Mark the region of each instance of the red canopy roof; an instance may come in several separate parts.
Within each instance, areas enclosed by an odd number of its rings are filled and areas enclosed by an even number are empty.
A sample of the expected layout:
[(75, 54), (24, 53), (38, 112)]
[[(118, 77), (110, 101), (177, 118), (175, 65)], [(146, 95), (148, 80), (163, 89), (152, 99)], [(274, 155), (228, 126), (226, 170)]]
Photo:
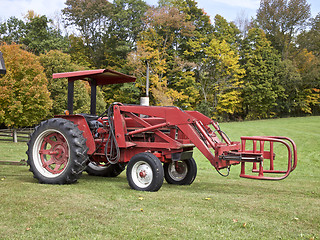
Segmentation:
[(53, 74), (53, 79), (60, 78), (68, 78), (68, 81), (83, 80), (89, 81), (93, 80), (96, 80), (97, 85), (117, 84), (119, 83), (134, 82), (136, 79), (136, 77), (128, 75), (123, 74), (112, 70), (106, 69), (97, 69), (99, 70), (94, 70), (78, 71), (74, 72), (58, 73)]

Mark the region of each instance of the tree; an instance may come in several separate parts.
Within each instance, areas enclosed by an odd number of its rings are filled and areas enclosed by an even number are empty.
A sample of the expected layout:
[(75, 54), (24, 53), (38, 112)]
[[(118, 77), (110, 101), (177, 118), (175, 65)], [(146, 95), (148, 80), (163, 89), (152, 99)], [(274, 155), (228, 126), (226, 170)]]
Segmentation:
[(294, 36), (301, 30), (305, 28), (308, 20), (310, 16), (310, 4), (308, 4), (306, 0), (261, 0), (259, 8), (257, 12), (257, 22), (259, 23), (259, 27), (263, 29), (266, 33), (268, 38), (272, 43), (272, 46), (279, 51), (282, 56), (282, 60), (288, 58), (289, 48)]
[(229, 22), (223, 17), (217, 14), (214, 19), (214, 37), (220, 41), (225, 41), (235, 50), (239, 49), (240, 41), (240, 31), (233, 22)]
[(110, 20), (110, 14), (112, 11), (112, 5), (109, 1), (105, 0), (67, 0), (65, 3), (67, 7), (62, 10), (64, 17), (67, 26), (74, 26), (80, 33), (84, 40), (84, 45), (89, 51), (90, 57), (93, 62), (95, 67), (100, 67), (105, 65), (105, 57), (104, 38), (103, 34), (107, 31)]
[[(136, 45), (136, 41), (139, 34), (144, 28), (144, 24), (143, 19), (148, 6), (143, 0), (116, 0), (111, 3), (106, 0), (67, 0), (66, 3), (67, 7), (62, 10), (67, 26), (73, 26), (79, 31), (84, 47), (88, 50), (80, 52), (86, 52), (87, 56), (91, 59), (92, 65), (99, 68), (103, 67), (120, 68), (126, 64), (126, 58), (128, 53), (135, 49)], [(80, 47), (79, 43), (76, 47)]]
[(188, 55), (184, 55), (184, 51), (190, 51), (191, 47), (187, 44), (191, 37), (193, 40), (201, 38), (208, 43), (212, 40), (214, 30), (211, 22), (210, 18), (203, 9), (199, 8), (196, 1), (192, 0), (183, 0), (185, 1), (177, 0), (170, 0), (171, 4), (179, 9), (183, 13), (185, 17), (185, 21), (189, 22), (194, 26), (193, 28), (192, 35), (180, 36), (180, 42), (179, 40), (180, 48), (180, 54), (183, 58), (193, 62), (195, 58), (200, 57), (195, 55), (193, 56)]
[(311, 29), (309, 29), (309, 31), (304, 30), (301, 34), (298, 35), (297, 40), (300, 49), (306, 48), (308, 51), (312, 51), (312, 53), (318, 57), (320, 57), (320, 13), (318, 13), (316, 17), (311, 19)]
[(110, 19), (110, 23), (106, 31), (104, 39), (107, 59), (109, 66), (124, 66), (128, 53), (136, 49), (136, 43), (139, 33), (144, 30), (145, 26), (143, 19), (146, 12), (149, 6), (142, 0), (114, 0), (112, 7), (112, 13)]
[(75, 36), (74, 34), (71, 34), (69, 37), (70, 46), (69, 47), (68, 53), (69, 53), (71, 57), (71, 61), (76, 64), (82, 66), (89, 68), (93, 67), (94, 65), (94, 63), (90, 57), (89, 49), (84, 45), (84, 41), (83, 37), (79, 36)]
[(25, 32), (24, 36), (19, 39), (21, 43), (27, 46), (28, 50), (38, 55), (41, 53), (47, 52), (51, 50), (56, 50), (67, 51), (68, 45), (68, 41), (67, 37), (62, 36), (60, 32), (49, 26), (53, 22), (45, 16), (38, 16), (32, 13), (34, 11), (29, 11), (27, 17), (27, 21), (25, 24)]
[(188, 62), (183, 59), (179, 55), (181, 47), (180, 42), (181, 37), (191, 35), (194, 28), (191, 22), (185, 21), (185, 15), (176, 8), (166, 6), (159, 8), (152, 8), (148, 10), (146, 17), (146, 23), (147, 29), (141, 33), (137, 46), (137, 51), (132, 52), (129, 56), (129, 60), (131, 65), (135, 70), (138, 79), (137, 81), (143, 90), (145, 84), (146, 62), (150, 68), (150, 86), (151, 98), (154, 103), (158, 105), (177, 105), (183, 108), (188, 109), (192, 108), (195, 104), (197, 92), (195, 85), (195, 81)]
[(298, 109), (303, 112), (309, 114), (315, 113), (319, 113), (320, 107), (319, 105), (320, 101), (320, 96), (319, 92), (320, 86), (320, 61), (319, 57), (317, 57), (311, 52), (303, 48), (298, 54), (295, 59), (295, 63), (297, 67), (299, 74), (301, 75), (302, 81), (301, 85), (299, 87), (299, 95), (297, 101), (296, 99)]
[(253, 28), (249, 30), (247, 37), (244, 40), (241, 53), (241, 62), (243, 67), (246, 71), (246, 74), (244, 78), (243, 100), (244, 106), (245, 118), (250, 119), (257, 119), (268, 118), (276, 115), (275, 109), (277, 105), (277, 99), (282, 95), (284, 91), (283, 87), (279, 83), (279, 70), (280, 56), (272, 46), (270, 41), (268, 41), (264, 32), (261, 29)]
[(205, 55), (202, 59), (202, 64), (199, 69), (198, 73), (199, 75), (198, 79), (200, 84), (201, 92), (204, 97), (204, 104), (212, 108), (212, 112), (206, 114), (213, 116), (213, 115), (228, 119), (241, 110), (241, 104), (242, 104), (240, 88), (242, 84), (242, 79), (244, 72), (240, 67), (239, 60), (239, 56), (226, 41), (220, 41), (214, 38), (210, 42), (208, 46), (204, 45), (202, 40), (192, 41), (190, 39), (190, 46), (192, 46), (192, 51), (187, 54), (192, 55), (202, 51)]
[(301, 107), (299, 103), (298, 99), (301, 99), (300, 94), (301, 96), (302, 82), (302, 78), (300, 73), (292, 61), (288, 59), (279, 62), (279, 84), (284, 88), (284, 94), (278, 97), (276, 111), (281, 117), (286, 116), (295, 115), (301, 112)]
[(25, 23), (21, 20), (15, 17), (10, 17), (7, 21), (0, 24), (0, 41), (3, 42), (10, 43), (14, 43), (18, 44), (20, 43), (20, 39), (24, 36), (25, 32)]
[(9, 45), (4, 44), (0, 46), (0, 49), (4, 55), (7, 70), (7, 74), (0, 80), (0, 103), (1, 107), (0, 114), (0, 123), (2, 123), (8, 127), (19, 127), (30, 126), (37, 123), (48, 115), (52, 106), (52, 102), (50, 98), (50, 94), (47, 88), (47, 79), (45, 75), (44, 70), (39, 61), (38, 57), (33, 54), (21, 49), (20, 46), (15, 44)]
[(18, 19), (14, 17), (9, 18), (6, 22), (0, 24), (0, 41), (5, 42), (9, 44), (13, 43), (26, 45), (25, 46), (27, 50), (36, 54), (44, 53), (49, 50), (58, 49), (63, 51), (67, 51), (68, 45), (68, 41), (67, 37), (62, 36), (61, 32), (51, 26), (52, 21), (45, 16), (41, 16), (36, 14), (32, 11), (28, 11), (25, 17), (25, 21)]
[(237, 27), (241, 33), (242, 36), (245, 37), (246, 37), (247, 33), (250, 28), (251, 23), (252, 25), (252, 19), (251, 22), (248, 18), (248, 15), (245, 10), (244, 11), (243, 9), (238, 12), (235, 20), (234, 23)]

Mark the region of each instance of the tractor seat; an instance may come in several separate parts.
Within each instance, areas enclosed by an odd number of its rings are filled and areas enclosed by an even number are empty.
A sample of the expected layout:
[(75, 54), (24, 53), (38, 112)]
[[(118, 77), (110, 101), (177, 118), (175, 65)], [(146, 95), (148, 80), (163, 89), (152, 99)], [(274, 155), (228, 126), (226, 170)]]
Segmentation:
[(87, 122), (94, 120), (96, 120), (100, 117), (99, 116), (93, 115), (83, 113), (79, 114), (81, 115), (85, 118)]
[(87, 122), (89, 127), (91, 130), (96, 129), (100, 127), (103, 127), (103, 124), (96, 120), (100, 117), (98, 116), (87, 114), (81, 113), (83, 114), (79, 114), (81, 115), (85, 118)]

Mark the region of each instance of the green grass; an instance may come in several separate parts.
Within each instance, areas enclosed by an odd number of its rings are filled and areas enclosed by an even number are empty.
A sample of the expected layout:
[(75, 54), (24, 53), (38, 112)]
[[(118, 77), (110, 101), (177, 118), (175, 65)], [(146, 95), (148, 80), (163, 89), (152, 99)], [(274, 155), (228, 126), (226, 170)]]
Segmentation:
[[(231, 167), (231, 175), (226, 178), (220, 177), (199, 152), (194, 153), (198, 166), (198, 176), (191, 186), (175, 186), (164, 183), (159, 192), (140, 192), (129, 189), (124, 171), (118, 178), (107, 178), (91, 177), (84, 173), (76, 184), (68, 185), (48, 185), (38, 184), (26, 166), (0, 166), (0, 239), (320, 239), (320, 117), (306, 117), (245, 122), (225, 123), (220, 125), (232, 140), (239, 140), (240, 135), (281, 135), (291, 137), (296, 142), (298, 149), (298, 167), (286, 180), (273, 182), (242, 179), (238, 177), (240, 170), (239, 166)], [(26, 144), (0, 143), (1, 160), (16, 160), (25, 159)]]

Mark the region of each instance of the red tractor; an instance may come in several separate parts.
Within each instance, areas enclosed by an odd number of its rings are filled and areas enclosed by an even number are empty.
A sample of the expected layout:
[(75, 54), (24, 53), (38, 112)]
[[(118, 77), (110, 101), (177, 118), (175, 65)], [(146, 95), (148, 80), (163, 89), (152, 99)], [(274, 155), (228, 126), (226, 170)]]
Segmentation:
[[(56, 116), (41, 123), (35, 129), (28, 144), (28, 163), (34, 176), (40, 183), (53, 184), (66, 184), (76, 182), (84, 169), (90, 175), (109, 177), (116, 177), (127, 167), (126, 173), (128, 182), (131, 188), (143, 191), (157, 191), (162, 187), (164, 177), (169, 184), (189, 185), (195, 180), (197, 172), (197, 166), (193, 156), (193, 151), (196, 146), (222, 176), (220, 170), (226, 168), (228, 173), (231, 165), (241, 164), (241, 177), (254, 179), (279, 180), (286, 178), (295, 168), (297, 164), (297, 153), (295, 143), (287, 137), (241, 137), (241, 142), (232, 142), (215, 121), (196, 111), (184, 111), (177, 107), (142, 106), (138, 105), (127, 105), (120, 103), (113, 103), (105, 112), (98, 116), (96, 114), (96, 86), (101, 85), (129, 82), (135, 82), (135, 77), (126, 75), (106, 69), (95, 70), (54, 74), (53, 78), (68, 78), (68, 114)], [(73, 89), (75, 80), (84, 80), (89, 82), (91, 86), (91, 114), (73, 114)], [(281, 171), (273, 169), (275, 157), (274, 148), (275, 143), (284, 145), (288, 155), (287, 169)], [(253, 164), (252, 175), (245, 174), (247, 162)], [(264, 169), (266, 160), (269, 164), (268, 169)], [(276, 177), (269, 175), (273, 174), (280, 174)]]

